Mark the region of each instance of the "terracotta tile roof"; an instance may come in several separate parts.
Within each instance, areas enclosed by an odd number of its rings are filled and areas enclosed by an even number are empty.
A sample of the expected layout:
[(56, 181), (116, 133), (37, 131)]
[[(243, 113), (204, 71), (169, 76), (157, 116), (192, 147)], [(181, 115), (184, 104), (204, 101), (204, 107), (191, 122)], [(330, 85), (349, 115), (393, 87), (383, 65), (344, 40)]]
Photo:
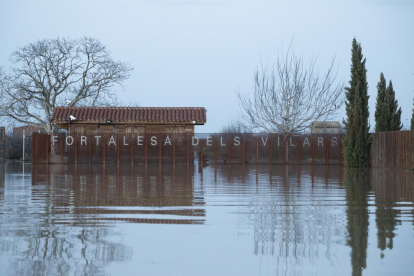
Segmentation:
[(206, 109), (203, 107), (56, 107), (53, 112), (52, 118), (52, 122), (67, 121), (70, 115), (74, 116), (77, 121), (94, 121), (92, 122), (110, 120), (113, 122), (126, 122), (130, 121), (151, 122), (188, 122), (195, 121), (198, 123), (206, 123)]

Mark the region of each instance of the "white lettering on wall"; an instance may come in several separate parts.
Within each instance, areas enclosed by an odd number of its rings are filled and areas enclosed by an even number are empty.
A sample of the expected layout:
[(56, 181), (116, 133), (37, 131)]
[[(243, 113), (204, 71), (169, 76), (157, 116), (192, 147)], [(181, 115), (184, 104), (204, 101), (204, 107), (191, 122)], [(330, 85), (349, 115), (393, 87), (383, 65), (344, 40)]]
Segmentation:
[(99, 143), (99, 138), (100, 140), (101, 136), (95, 136), (96, 140), (96, 144), (98, 147)]
[(151, 139), (151, 145), (153, 146), (157, 145), (157, 137), (156, 136), (152, 136)]
[(109, 141), (108, 146), (112, 144), (116, 146), (116, 144), (115, 140), (113, 136), (112, 135)]
[(318, 148), (320, 145), (320, 143), (323, 147), (323, 137), (318, 137), (317, 141), (318, 139)]
[(268, 138), (267, 136), (265, 140), (264, 141), (263, 137), (261, 137), (263, 145), (263, 146), (267, 146), (266, 145)]
[(81, 136), (81, 145), (83, 145), (83, 142), (86, 146), (87, 144), (87, 137), (85, 136)]
[(196, 137), (192, 137), (192, 146), (197, 146), (199, 143), (199, 139)]
[(303, 146), (307, 145), (310, 146), (310, 143), (308, 137), (305, 137), (304, 141)]
[(207, 146), (212, 146), (212, 137), (207, 137)]
[(52, 145), (56, 144), (54, 143), (57, 142), (57, 140), (58, 136), (53, 136), (52, 139)]
[(138, 136), (137, 139), (137, 145), (140, 145), (138, 146), (143, 145), (143, 136)]
[(236, 136), (234, 138), (234, 146), (240, 146), (240, 137)]
[(167, 136), (165, 141), (164, 146), (167, 144), (169, 144), (171, 147), (171, 141), (169, 137)]
[(331, 142), (332, 142), (332, 146), (337, 146), (338, 145), (337, 138), (338, 137), (332, 137)]
[(223, 144), (223, 137), (220, 137), (221, 145), (222, 146), (226, 146), (226, 144)]
[(290, 137), (290, 146), (294, 147), (296, 145), (293, 144), (292, 137)]
[[(66, 144), (69, 146), (73, 144), (74, 140), (72, 136), (67, 136), (66, 139)], [(70, 138), (70, 143), (69, 141)]]

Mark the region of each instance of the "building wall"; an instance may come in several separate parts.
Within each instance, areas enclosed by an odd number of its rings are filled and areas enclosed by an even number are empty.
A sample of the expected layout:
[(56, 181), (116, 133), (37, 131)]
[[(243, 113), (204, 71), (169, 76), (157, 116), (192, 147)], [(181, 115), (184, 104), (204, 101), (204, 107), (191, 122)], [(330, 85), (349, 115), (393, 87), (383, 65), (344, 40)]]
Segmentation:
[(341, 132), (341, 128), (312, 128), (311, 130), (311, 134), (340, 134)]

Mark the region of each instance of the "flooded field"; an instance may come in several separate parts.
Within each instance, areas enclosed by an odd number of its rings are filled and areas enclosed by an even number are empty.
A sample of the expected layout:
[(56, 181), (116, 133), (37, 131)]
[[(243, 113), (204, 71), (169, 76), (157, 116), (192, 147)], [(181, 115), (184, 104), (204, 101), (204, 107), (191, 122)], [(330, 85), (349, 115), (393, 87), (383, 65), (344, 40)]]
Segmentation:
[(0, 275), (414, 275), (414, 176), (407, 172), (380, 169), (353, 170), (334, 165), (326, 166), (209, 166), (202, 169), (196, 166), (161, 166), (123, 165), (119, 167), (112, 165), (38, 165), (12, 163), (0, 166)]

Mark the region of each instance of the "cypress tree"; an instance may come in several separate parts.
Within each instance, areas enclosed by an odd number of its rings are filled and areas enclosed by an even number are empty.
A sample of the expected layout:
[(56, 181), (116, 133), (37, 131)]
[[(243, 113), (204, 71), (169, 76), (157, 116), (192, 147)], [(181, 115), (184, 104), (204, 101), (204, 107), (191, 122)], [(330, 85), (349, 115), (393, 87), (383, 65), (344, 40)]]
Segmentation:
[(389, 118), (388, 129), (385, 131), (397, 131), (401, 130), (402, 126), (401, 121), (401, 108), (398, 108), (398, 102), (395, 98), (395, 91), (393, 90), (393, 86), (391, 81), (390, 81), (386, 91), (386, 97), (387, 111)]
[[(412, 113), (411, 124), (411, 130), (414, 130), (414, 108), (413, 108), (412, 112), (413, 111)], [(413, 100), (413, 106), (414, 104), (414, 98)]]
[(393, 88), (392, 82), (390, 80), (388, 87), (386, 87), (386, 81), (382, 72), (380, 76), (380, 81), (377, 86), (378, 91), (375, 115), (375, 119), (376, 123), (375, 130), (376, 132), (391, 131), (397, 131), (401, 130), (402, 126), (401, 121), (401, 108), (398, 107), (398, 102), (395, 98), (395, 92)]
[(381, 72), (380, 79), (380, 80), (377, 85), (377, 99), (376, 103), (375, 120), (376, 124), (375, 127), (375, 131), (378, 132), (387, 131), (388, 124), (389, 118), (388, 120), (388, 115), (386, 111), (387, 110), (386, 105), (386, 81), (384, 76)]
[(370, 143), (369, 134), (369, 124), (368, 120), (369, 116), (368, 103), (368, 85), (366, 77), (366, 69), (365, 67), (366, 59), (363, 58), (361, 46), (354, 37), (352, 44), (352, 52), (351, 79), (349, 83), (349, 87), (345, 87), (346, 101), (346, 113), (347, 117), (344, 122), (346, 130), (346, 134), (344, 140), (344, 151), (345, 163), (347, 166), (358, 167), (366, 166), (368, 159), (367, 160)]

